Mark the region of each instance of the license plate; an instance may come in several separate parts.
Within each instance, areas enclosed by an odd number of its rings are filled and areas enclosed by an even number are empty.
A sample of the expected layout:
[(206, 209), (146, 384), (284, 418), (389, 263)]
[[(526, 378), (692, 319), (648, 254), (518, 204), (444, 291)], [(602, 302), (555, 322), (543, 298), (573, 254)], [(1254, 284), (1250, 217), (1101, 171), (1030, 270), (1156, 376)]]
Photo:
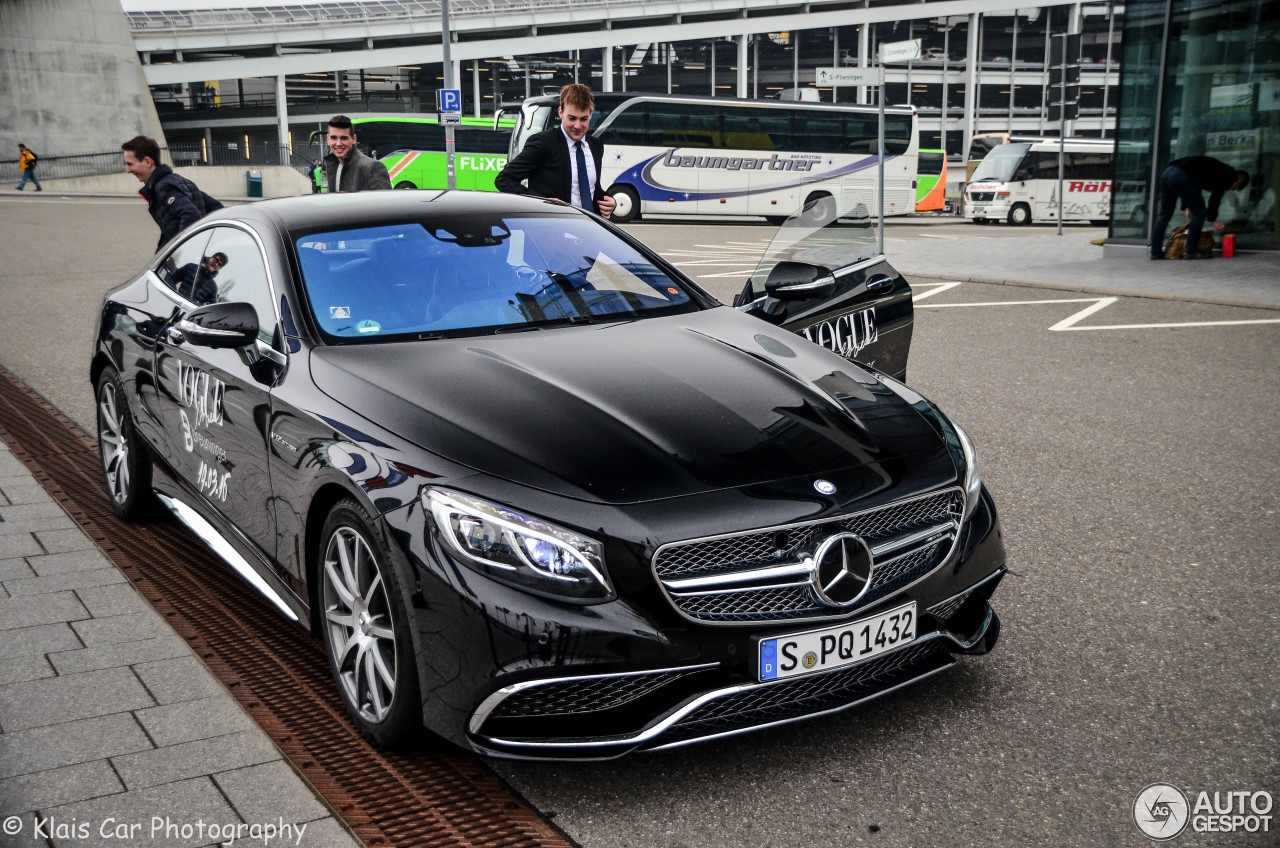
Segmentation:
[(912, 642), (916, 637), (916, 604), (911, 602), (878, 615), (831, 627), (787, 635), (760, 639), (758, 645), (758, 678), (761, 682), (807, 675), (852, 665)]

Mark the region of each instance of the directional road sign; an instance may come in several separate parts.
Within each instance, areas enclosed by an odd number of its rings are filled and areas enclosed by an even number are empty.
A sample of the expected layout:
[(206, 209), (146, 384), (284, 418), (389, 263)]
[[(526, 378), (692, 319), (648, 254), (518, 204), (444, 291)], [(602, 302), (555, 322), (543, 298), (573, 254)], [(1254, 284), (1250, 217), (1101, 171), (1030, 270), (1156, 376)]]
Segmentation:
[(860, 68), (818, 67), (816, 71), (816, 81), (819, 86), (880, 86), (882, 78), (882, 69), (878, 67), (872, 68)]
[(912, 61), (920, 59), (922, 52), (922, 39), (916, 39), (892, 43), (881, 43), (880, 48), (880, 61), (883, 63)]
[(437, 92), (437, 104), (438, 110), (442, 113), (450, 113), (448, 112), (460, 113), (462, 108), (462, 98), (460, 89), (439, 89)]

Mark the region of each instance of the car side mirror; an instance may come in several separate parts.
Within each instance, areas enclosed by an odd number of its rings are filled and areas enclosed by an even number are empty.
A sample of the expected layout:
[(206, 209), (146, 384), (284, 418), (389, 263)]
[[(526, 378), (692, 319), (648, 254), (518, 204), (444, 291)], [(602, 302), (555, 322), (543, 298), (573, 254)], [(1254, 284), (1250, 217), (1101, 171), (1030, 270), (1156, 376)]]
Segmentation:
[(827, 297), (833, 293), (836, 287), (836, 280), (831, 271), (823, 267), (796, 261), (785, 260), (780, 262), (770, 271), (765, 284), (766, 293), (771, 297), (780, 300), (793, 301)]
[(178, 322), (177, 328), (188, 342), (193, 345), (212, 348), (238, 348), (253, 344), (258, 339), (259, 325), (256, 310), (250, 303), (217, 303), (194, 309)]

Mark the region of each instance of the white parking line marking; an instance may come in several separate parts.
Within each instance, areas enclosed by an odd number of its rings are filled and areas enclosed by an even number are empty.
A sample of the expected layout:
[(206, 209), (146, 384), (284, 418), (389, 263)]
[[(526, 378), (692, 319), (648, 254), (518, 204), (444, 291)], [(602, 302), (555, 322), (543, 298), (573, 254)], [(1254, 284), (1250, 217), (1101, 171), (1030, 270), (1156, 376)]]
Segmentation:
[[(1115, 330), (1168, 329), (1193, 327), (1280, 324), (1280, 319), (1254, 319), (1107, 325), (1077, 326), (1079, 322), (1105, 309), (1119, 301), (1119, 297), (1109, 296), (1098, 298), (1077, 298), (941, 304), (936, 303), (920, 304), (921, 309), (944, 308), (1012, 306), (1073, 303), (1087, 303), (1091, 304), (1048, 328), (1051, 332)], [(959, 286), (961, 282), (925, 284), (935, 286), (932, 290), (913, 296), (913, 303)]]
[(913, 295), (912, 300), (915, 303), (927, 298), (961, 285), (961, 282), (946, 282), (934, 284), (919, 284), (914, 288), (919, 288), (927, 286), (931, 287), (931, 290), (918, 294)]

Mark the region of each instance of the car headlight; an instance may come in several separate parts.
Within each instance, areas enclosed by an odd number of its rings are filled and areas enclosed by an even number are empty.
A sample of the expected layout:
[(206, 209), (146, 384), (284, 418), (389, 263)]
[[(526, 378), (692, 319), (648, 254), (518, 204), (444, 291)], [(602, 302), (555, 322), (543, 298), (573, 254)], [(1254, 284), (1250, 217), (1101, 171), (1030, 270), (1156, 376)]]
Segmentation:
[(980, 462), (976, 449), (966, 431), (956, 422), (944, 413), (944, 418), (950, 425), (955, 434), (965, 468), (964, 477), (965, 502), (964, 513), (965, 518), (971, 515), (979, 499), (981, 487), (981, 469)]
[(569, 530), (493, 503), (456, 492), (430, 487), (421, 494), (423, 503), (433, 516), (441, 537), (451, 550), (461, 556), (463, 562), (494, 579), (533, 593), (576, 602), (598, 602), (614, 597), (604, 567), (603, 547), (600, 543)]

